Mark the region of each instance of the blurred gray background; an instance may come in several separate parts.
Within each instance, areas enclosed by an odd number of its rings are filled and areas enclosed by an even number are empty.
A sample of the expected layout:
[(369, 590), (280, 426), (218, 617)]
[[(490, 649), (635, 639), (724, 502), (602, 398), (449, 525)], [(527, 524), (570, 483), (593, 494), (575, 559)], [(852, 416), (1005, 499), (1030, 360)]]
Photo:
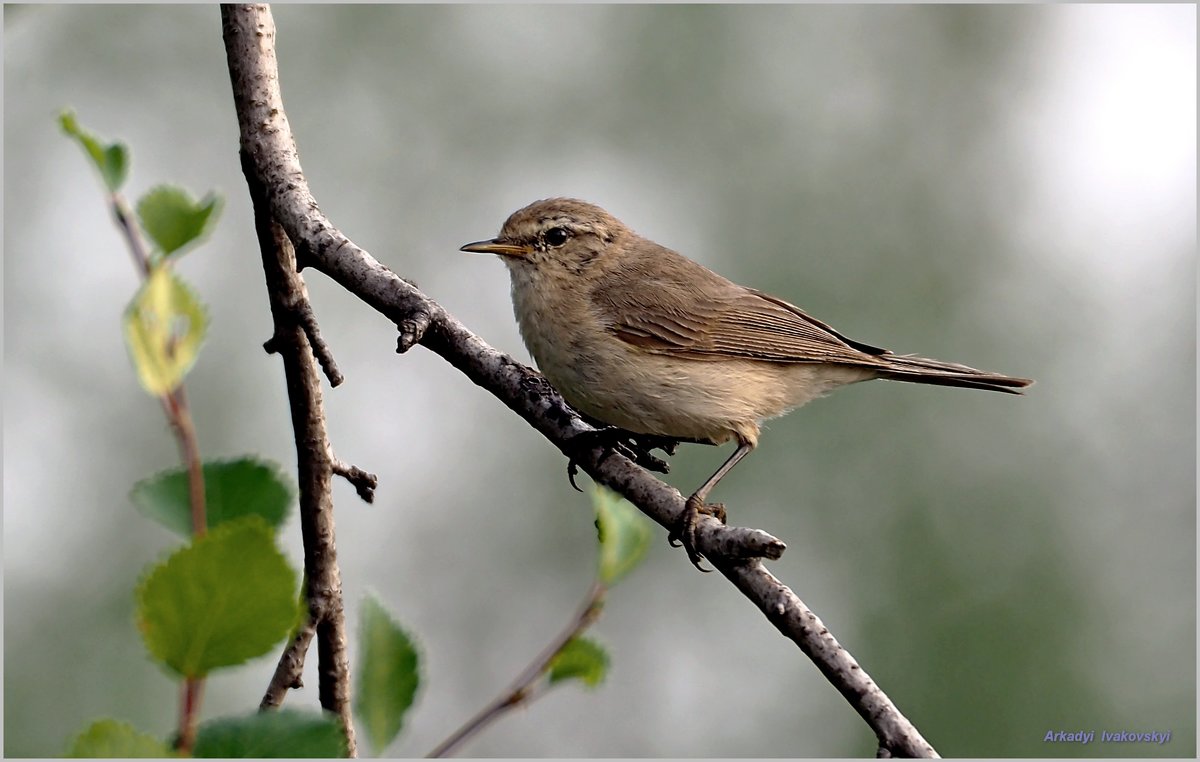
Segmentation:
[[(536, 198), (568, 194), (600, 203), (636, 230), (741, 282), (781, 295), (859, 341), (1038, 379), (1026, 398), (880, 382), (853, 387), (768, 425), (759, 450), (717, 489), (736, 523), (764, 528), (789, 543), (772, 570), (808, 603), (944, 756), (1194, 756), (1195, 744), (1196, 15), (1194, 7), (335, 7), (276, 7), (283, 92), (308, 178), (325, 212), (352, 238), (500, 349), (528, 362), (512, 317), (504, 266), (457, 247), (495, 234), (507, 214)], [(280, 362), (260, 349), (271, 328), (243, 181), (217, 7), (5, 7), (4, 753), (55, 756), (92, 717), (113, 716), (165, 737), (176, 721), (177, 685), (147, 659), (132, 620), (132, 590), (143, 568), (176, 545), (173, 536), (136, 514), (126, 495), (135, 481), (178, 462), (160, 408), (137, 386), (118, 320), (138, 282), (92, 170), (54, 122), (59, 108), (75, 107), (83, 125), (132, 147), (131, 197), (165, 180), (227, 197), (217, 233), (179, 267), (211, 306), (211, 336), (187, 384), (207, 458), (253, 452), (295, 468)], [(392, 756), (420, 756), (498, 692), (571, 616), (593, 573), (591, 505), (566, 484), (564, 458), (520, 419), (427, 350), (395, 356), (393, 326), (317, 273), (308, 273), (315, 310), (348, 382), (326, 396), (331, 437), (340, 456), (380, 475), (378, 502), (370, 507), (337, 484), (338, 542), (350, 617), (370, 589), (421, 640), (425, 683)], [(646, 564), (615, 591), (593, 634), (611, 649), (612, 673), (598, 691), (566, 687), (503, 720), (463, 750), (470, 756), (845, 756), (874, 754), (875, 739), (819, 672), (721, 577), (696, 573), (659, 530)], [(273, 671), (275, 653), (209, 680), (204, 717), (252, 710)], [(689, 491), (728, 454), (694, 445), (681, 451), (667, 480)], [(1099, 744), (1102, 731), (1172, 731), (1166, 746)], [(1096, 730), (1091, 746), (1044, 743), (1049, 730)], [(316, 706), (314, 656), (305, 688), (288, 702)], [(293, 517), (283, 539), (299, 565), (299, 533)]]

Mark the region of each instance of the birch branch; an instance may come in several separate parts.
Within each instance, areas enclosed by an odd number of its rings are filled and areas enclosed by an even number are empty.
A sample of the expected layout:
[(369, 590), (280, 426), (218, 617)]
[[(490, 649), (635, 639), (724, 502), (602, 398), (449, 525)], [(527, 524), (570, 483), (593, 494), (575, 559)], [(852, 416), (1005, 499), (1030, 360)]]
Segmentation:
[[(224, 32), (243, 151), (264, 191), (272, 214), (296, 245), (299, 264), (322, 272), (392, 321), (399, 329), (398, 352), (420, 344), (443, 358), (514, 411), (598, 482), (618, 492), (663, 527), (674, 527), (685, 506), (682, 494), (617, 453), (608, 456), (598, 447), (582, 454), (570, 445), (572, 437), (594, 431), (538, 373), (489, 346), (436, 303), (352, 242), (325, 217), (308, 188), (282, 101), (275, 49), (275, 25), (267, 5), (223, 6)], [(878, 738), (880, 756), (937, 757), (937, 753), (811, 611), (762, 565), (761, 558), (778, 559), (786, 546), (762, 530), (724, 526), (710, 516), (699, 517), (696, 546), (785, 636), (794, 641), (869, 725)]]

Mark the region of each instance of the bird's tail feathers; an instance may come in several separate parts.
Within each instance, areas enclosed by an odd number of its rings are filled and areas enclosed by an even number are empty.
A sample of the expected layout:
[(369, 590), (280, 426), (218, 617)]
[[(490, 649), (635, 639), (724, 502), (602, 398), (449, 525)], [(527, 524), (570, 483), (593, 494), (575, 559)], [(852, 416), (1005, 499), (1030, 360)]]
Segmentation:
[(914, 356), (894, 355), (889, 354), (877, 359), (886, 360), (887, 365), (878, 370), (880, 378), (907, 382), (988, 390), (1020, 395), (1022, 389), (1033, 384), (1033, 380), (982, 371), (963, 365)]

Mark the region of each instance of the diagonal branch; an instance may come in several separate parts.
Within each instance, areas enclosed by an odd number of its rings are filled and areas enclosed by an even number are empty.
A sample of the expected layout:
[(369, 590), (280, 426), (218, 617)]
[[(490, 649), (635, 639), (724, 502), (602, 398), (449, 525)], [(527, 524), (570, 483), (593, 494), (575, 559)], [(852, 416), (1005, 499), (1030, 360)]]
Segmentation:
[[(305, 265), (321, 271), (401, 327), (400, 351), (419, 343), (439, 355), (518, 414), (598, 482), (616, 490), (662, 526), (673, 527), (685, 508), (680, 493), (619, 454), (605, 458), (600, 447), (581, 454), (569, 444), (574, 435), (593, 431), (538, 374), (488, 345), (415, 287), (396, 275), (338, 231), (320, 210), (307, 185), (282, 102), (275, 51), (275, 26), (268, 6), (223, 6), (224, 34), (243, 151), (258, 182), (264, 187), (271, 213), (297, 247)], [(786, 636), (796, 642), (869, 725), (878, 737), (881, 756), (935, 757), (936, 752), (796, 595), (763, 567), (760, 558), (778, 558), (785, 548), (782, 542), (759, 530), (725, 526), (705, 515), (697, 524), (696, 546)]]

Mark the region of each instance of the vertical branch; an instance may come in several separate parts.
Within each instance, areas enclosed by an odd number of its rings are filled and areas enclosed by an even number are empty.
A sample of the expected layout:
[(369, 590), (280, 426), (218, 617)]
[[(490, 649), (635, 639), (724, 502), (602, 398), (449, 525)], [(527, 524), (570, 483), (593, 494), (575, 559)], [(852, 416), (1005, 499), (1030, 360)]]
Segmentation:
[[(261, 184), (243, 150), (243, 167), (253, 205), (256, 226), (275, 331), (268, 346), (282, 357), (297, 451), (300, 512), (309, 625), (305, 629), (314, 626), (317, 643), (320, 705), (341, 718), (350, 756), (356, 756), (356, 742), (350, 707), (350, 676), (340, 572), (337, 564), (332, 489), (335, 460), (326, 434), (320, 376), (307, 335), (296, 316), (300, 305), (308, 303), (306, 287), (296, 268), (294, 248), (280, 226), (271, 219)], [(284, 655), (302, 669), (303, 660), (289, 646)]]
[[(268, 189), (256, 172), (253, 157), (256, 148), (246, 137), (260, 130), (272, 131), (271, 123), (250, 124), (252, 117), (236, 97), (235, 104), (240, 127), (242, 165), (252, 202), (274, 327), (268, 349), (279, 353), (283, 362), (297, 452), (306, 590), (309, 612), (306, 627), (314, 630), (317, 643), (320, 704), (341, 718), (350, 756), (356, 756), (356, 742), (350, 707), (350, 676), (341, 581), (337, 563), (331, 487), (337, 461), (332, 452), (326, 432), (320, 380), (310, 335), (305, 329), (304, 315), (310, 314), (305, 284), (298, 271), (293, 245), (270, 211)], [(269, 7), (221, 6), (223, 35), (235, 97), (245, 88), (243, 56), (270, 64), (255, 74), (270, 79), (269, 85), (278, 88), (275, 55), (275, 30)], [(282, 659), (294, 665), (297, 671), (282, 670), (285, 686), (298, 682), (304, 652), (295, 648), (299, 641), (286, 649)], [(279, 698), (274, 679), (267, 697)], [(287, 119), (280, 108), (271, 118)]]

